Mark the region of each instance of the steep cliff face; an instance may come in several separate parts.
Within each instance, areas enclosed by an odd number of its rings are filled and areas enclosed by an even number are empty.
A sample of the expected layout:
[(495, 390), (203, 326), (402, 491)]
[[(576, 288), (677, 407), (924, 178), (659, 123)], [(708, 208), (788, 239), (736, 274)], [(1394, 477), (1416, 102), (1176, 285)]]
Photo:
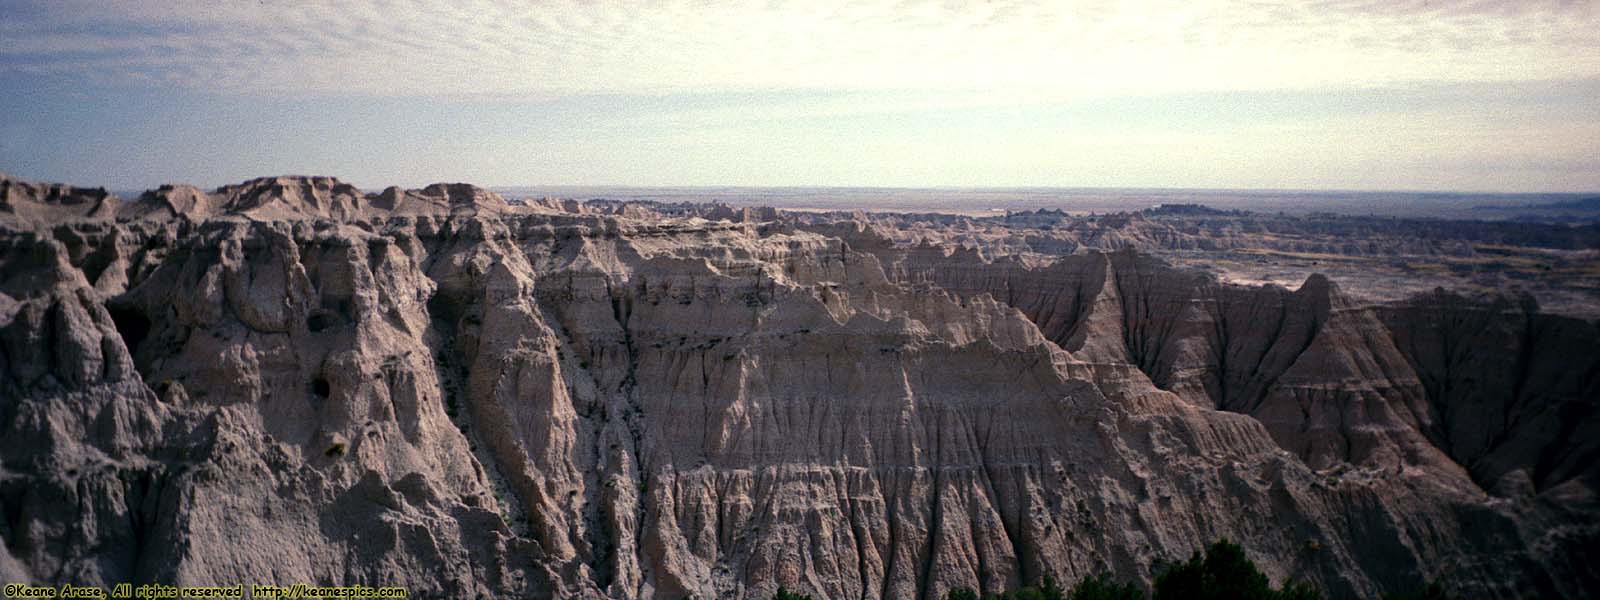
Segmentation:
[(971, 252), (931, 257), (926, 246), (897, 261), (897, 271), (910, 280), (925, 280), (962, 295), (988, 294), (1022, 310), (1047, 337), (1065, 349), (1092, 361), (1133, 364), (1150, 377), (1152, 383), (1198, 405), (1253, 415), (1270, 429), (1280, 445), (1296, 453), (1314, 469), (1342, 463), (1395, 468), (1404, 462), (1448, 470), (1456, 468), (1418, 432), (1433, 425), (1421, 384), (1372, 309), (1351, 305), (1326, 277), (1312, 276), (1297, 290), (1221, 285), (1206, 276), (1175, 271), (1152, 259), (1130, 252), (1068, 256), (1046, 267), (1030, 267), (1014, 260), (990, 262)]
[[(1582, 595), (1597, 588), (1579, 549), (1595, 542), (1592, 459), (1580, 442), (1570, 454), (1518, 418), (1500, 423), (1504, 448), (1535, 446), (1550, 455), (1466, 445), (1463, 416), (1441, 407), (1499, 399), (1489, 388), (1452, 397), (1473, 356), (1431, 367), (1427, 325), (1391, 335), (1406, 310), (1349, 306), (1331, 282), (1316, 278), (1297, 291), (1222, 286), (1128, 253), (1065, 258), (1049, 265), (899, 245), (859, 228), (798, 226), (753, 210), (720, 215), (512, 205), (466, 187), (365, 195), (313, 180), (261, 180), (272, 190), (249, 206), (322, 207), (272, 219), (228, 200), (215, 218), (145, 218), (7, 229), (0, 239), (0, 427), (4, 427), (0, 574), (17, 581), (319, 582), (406, 586), (420, 596), (768, 597), (779, 584), (833, 598), (934, 598), (956, 584), (994, 592), (1050, 573), (1063, 581), (1101, 570), (1146, 582), (1159, 567), (1223, 535), (1240, 541), (1274, 578), (1313, 578), (1335, 595), (1370, 595), (1440, 575), (1464, 593)], [(1525, 385), (1528, 408), (1559, 395), (1592, 419), (1593, 375), (1566, 383)], [(1522, 468), (1534, 484), (1519, 495), (1485, 493), (1476, 481)], [(1533, 366), (1511, 378), (1545, 382)]]
[(1575, 481), (1592, 490), (1600, 480), (1600, 416), (1594, 408), (1600, 395), (1600, 332), (1592, 321), (1541, 314), (1525, 300), (1515, 303), (1504, 298), (1468, 299), (1442, 290), (1379, 310), (1398, 347), (1416, 371), (1439, 415), (1433, 428), (1425, 431), (1487, 488), (1509, 496), (1542, 493)]
[(879, 246), (900, 278), (930, 282), (962, 295), (988, 294), (1022, 310), (1053, 342), (1085, 358), (1135, 364), (1159, 387), (1198, 404), (1257, 416), (1281, 445), (1318, 469), (1345, 462), (1375, 466), (1417, 464), (1445, 473), (1468, 467), (1472, 480), (1493, 489), (1504, 475), (1515, 472), (1513, 484), (1544, 489), (1581, 476), (1592, 480), (1596, 455), (1591, 440), (1600, 392), (1600, 342), (1593, 323), (1574, 318), (1539, 314), (1536, 307), (1503, 299), (1473, 300), (1441, 291), (1391, 305), (1358, 306), (1341, 296), (1335, 283), (1314, 274), (1298, 290), (1220, 284), (1210, 277), (1173, 270), (1153, 259), (1130, 252), (1066, 256), (1047, 266), (1031, 266), (1014, 259), (989, 261), (971, 251), (946, 255), (932, 245), (903, 249)]
[[(8, 238), (5, 263), (4, 390), (5, 536), (12, 581), (89, 582), (387, 581), (456, 595), (539, 588), (521, 579), (538, 573), (501, 517), (480, 466), (462, 460), (469, 447), (445, 416), (427, 348), (408, 334), (430, 285), (396, 278), (390, 261), (405, 256), (336, 242), (310, 243), (302, 250), (286, 228), (235, 223), (206, 229), (170, 248), (162, 240), (174, 230), (88, 229), (79, 244), (109, 243), (117, 268), (100, 271), (100, 282), (135, 275), (130, 292), (113, 296), (96, 291), (59, 240), (27, 234)], [(350, 321), (339, 332), (316, 326), (325, 304), (345, 308)], [(504, 563), (519, 562), (516, 580)]]
[(1390, 306), (1355, 306), (1325, 277), (1312, 276), (1298, 290), (1219, 284), (1211, 276), (1174, 270), (1152, 258), (1128, 251), (1061, 256), (1050, 262), (1011, 257), (990, 260), (974, 250), (951, 250), (927, 243), (911, 246), (888, 244), (867, 226), (834, 223), (821, 228), (879, 256), (897, 280), (930, 283), (964, 297), (994, 297), (1022, 311), (1052, 342), (1086, 360), (1137, 366), (1153, 385), (1200, 406), (1250, 414), (1265, 426), (1277, 443), (1316, 470), (1339, 471), (1354, 466), (1397, 473), (1424, 472), (1449, 488), (1490, 490), (1497, 497), (1538, 501), (1543, 543), (1562, 549), (1556, 557), (1585, 556), (1573, 543), (1594, 530), (1567, 528), (1556, 515), (1594, 510), (1595, 421), (1600, 405), (1600, 341), (1591, 322), (1539, 313), (1524, 300), (1520, 306), (1504, 300), (1469, 300), (1441, 291)]

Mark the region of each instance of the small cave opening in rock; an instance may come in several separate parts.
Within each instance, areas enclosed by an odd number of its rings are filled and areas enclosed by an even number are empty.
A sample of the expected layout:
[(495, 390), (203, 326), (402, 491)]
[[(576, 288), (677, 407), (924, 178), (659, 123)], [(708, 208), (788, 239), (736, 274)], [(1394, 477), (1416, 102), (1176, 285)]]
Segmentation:
[(332, 315), (324, 312), (315, 312), (307, 317), (307, 327), (310, 332), (319, 332), (328, 328), (334, 324), (334, 319)]
[(331, 394), (331, 389), (329, 381), (325, 377), (319, 376), (312, 380), (312, 391), (319, 399), (325, 399)]
[(148, 336), (151, 326), (151, 321), (142, 312), (135, 308), (125, 306), (107, 305), (108, 311), (119, 334), (128, 350), (130, 355), (136, 355), (138, 347)]

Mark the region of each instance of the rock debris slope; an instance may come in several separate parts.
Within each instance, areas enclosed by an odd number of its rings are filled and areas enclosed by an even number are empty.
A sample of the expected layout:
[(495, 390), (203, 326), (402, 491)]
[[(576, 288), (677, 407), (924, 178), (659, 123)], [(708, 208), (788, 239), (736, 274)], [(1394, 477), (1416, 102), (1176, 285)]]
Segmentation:
[(1050, 574), (1063, 581), (1100, 571), (1147, 582), (1160, 567), (1223, 535), (1239, 541), (1272, 577), (1313, 579), (1335, 596), (1371, 596), (1435, 576), (1467, 596), (1592, 596), (1600, 587), (1595, 575), (1597, 338), (1593, 324), (1443, 292), (1398, 305), (1358, 306), (1320, 275), (1296, 290), (1225, 285), (1131, 252), (1076, 254), (1043, 261), (895, 241), (851, 220), (793, 219), (769, 210), (555, 201), (512, 202), (463, 183), (368, 194), (330, 178), (274, 177), (208, 192), (172, 185), (119, 204), (76, 188), (8, 182), (0, 234), (0, 578), (37, 582), (308, 583), (404, 585), (417, 597), (767, 598), (779, 584), (830, 598), (933, 598), (955, 585), (996, 592)]

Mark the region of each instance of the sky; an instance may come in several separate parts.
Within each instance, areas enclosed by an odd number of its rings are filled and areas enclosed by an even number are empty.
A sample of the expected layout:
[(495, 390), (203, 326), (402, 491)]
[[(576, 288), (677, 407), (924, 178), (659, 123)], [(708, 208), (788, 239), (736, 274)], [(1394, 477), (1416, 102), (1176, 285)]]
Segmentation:
[(1136, 187), (1471, 191), (1513, 192), (1600, 191), (1600, 2), (1395, 0), (1070, 2), (970, 1), (625, 2), (199, 1), (133, 2), (0, 0), (0, 171), (22, 178), (133, 190), (180, 181), (209, 187), (277, 173), (333, 175), (367, 189), (460, 180), (482, 185)]

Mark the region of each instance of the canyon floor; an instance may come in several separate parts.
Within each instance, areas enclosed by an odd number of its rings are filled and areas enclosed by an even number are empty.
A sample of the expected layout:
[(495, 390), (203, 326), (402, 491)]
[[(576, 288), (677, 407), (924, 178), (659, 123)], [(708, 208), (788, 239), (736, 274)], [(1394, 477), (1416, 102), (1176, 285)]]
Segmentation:
[(1310, 580), (1331, 597), (1374, 597), (1436, 580), (1461, 597), (1592, 597), (1600, 593), (1600, 226), (1593, 221), (1465, 220), (1251, 212), (1181, 204), (1092, 216), (1042, 209), (988, 215), (783, 209), (698, 203), (506, 197), (465, 183), (367, 192), (329, 177), (269, 177), (209, 190), (173, 184), (123, 199), (104, 190), (0, 178), (0, 580), (42, 584), (291, 584), (405, 586), (414, 597), (770, 598), (779, 586), (825, 598), (940, 598), (954, 586), (997, 592), (1050, 575), (1063, 582), (1102, 572), (1147, 586), (1158, 571), (1222, 537), (1236, 541), (1273, 581)]

